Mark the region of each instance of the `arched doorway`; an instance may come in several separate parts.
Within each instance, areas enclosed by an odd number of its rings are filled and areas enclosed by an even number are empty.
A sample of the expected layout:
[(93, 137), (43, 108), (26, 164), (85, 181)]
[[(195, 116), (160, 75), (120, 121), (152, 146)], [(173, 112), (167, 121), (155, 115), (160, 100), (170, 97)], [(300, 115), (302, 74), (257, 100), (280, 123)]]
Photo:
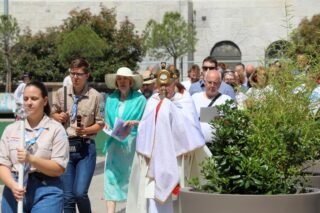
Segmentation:
[(226, 64), (229, 68), (233, 69), (235, 65), (241, 62), (241, 52), (239, 48), (234, 42), (230, 41), (222, 41), (217, 43), (216, 43), (212, 49), (210, 55), (214, 57), (218, 60), (219, 64), (221, 62)]
[(265, 52), (265, 60), (267, 65), (274, 62), (276, 60), (278, 60), (286, 58), (286, 54), (288, 50), (289, 44), (289, 42), (284, 40), (278, 40), (273, 42), (272, 42), (267, 48)]

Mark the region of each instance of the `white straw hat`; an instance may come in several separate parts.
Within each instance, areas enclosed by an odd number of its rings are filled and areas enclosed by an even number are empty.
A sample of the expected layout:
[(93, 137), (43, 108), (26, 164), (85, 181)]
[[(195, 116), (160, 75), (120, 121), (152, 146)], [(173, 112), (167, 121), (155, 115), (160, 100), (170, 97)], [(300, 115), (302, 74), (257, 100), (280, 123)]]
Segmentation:
[(126, 67), (120, 67), (115, 74), (106, 74), (105, 76), (105, 80), (106, 84), (109, 89), (116, 89), (116, 77), (119, 76), (132, 77), (133, 79), (133, 84), (132, 88), (133, 90), (137, 90), (140, 88), (141, 88), (143, 82), (143, 78), (141, 75), (137, 74), (133, 74), (132, 70)]

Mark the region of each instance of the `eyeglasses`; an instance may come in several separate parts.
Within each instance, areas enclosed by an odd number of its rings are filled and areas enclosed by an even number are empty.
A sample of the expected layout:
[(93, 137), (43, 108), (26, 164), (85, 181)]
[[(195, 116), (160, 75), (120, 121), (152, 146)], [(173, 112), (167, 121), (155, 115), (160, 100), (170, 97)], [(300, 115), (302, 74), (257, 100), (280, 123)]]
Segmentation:
[(88, 73), (80, 73), (74, 72), (70, 72), (70, 76), (73, 77), (77, 77), (75, 76), (80, 77), (81, 77), (87, 74)]
[(217, 68), (216, 67), (206, 66), (202, 66), (202, 70), (204, 71), (211, 70), (216, 70)]

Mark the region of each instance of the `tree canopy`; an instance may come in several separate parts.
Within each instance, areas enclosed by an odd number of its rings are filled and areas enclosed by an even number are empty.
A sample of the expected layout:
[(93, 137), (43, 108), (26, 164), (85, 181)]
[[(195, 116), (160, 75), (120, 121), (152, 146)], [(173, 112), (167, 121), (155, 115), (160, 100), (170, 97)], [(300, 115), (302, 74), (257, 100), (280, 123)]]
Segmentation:
[(149, 55), (158, 59), (168, 59), (172, 57), (174, 61), (174, 65), (176, 66), (176, 59), (190, 52), (195, 52), (196, 37), (196, 33), (195, 28), (192, 23), (187, 23), (183, 18), (180, 13), (176, 12), (166, 12), (163, 18), (162, 23), (158, 23), (154, 20), (150, 20), (147, 24), (144, 33), (144, 43)]
[(311, 64), (319, 64), (320, 62), (320, 14), (318, 14), (313, 16), (310, 20), (306, 18), (305, 18), (301, 21), (299, 25), (294, 31), (291, 36), (291, 40), (293, 47), (291, 54), (291, 56), (298, 54), (302, 54), (307, 55)]
[(97, 60), (98, 59), (102, 59), (104, 55), (104, 51), (106, 50), (107, 46), (106, 42), (95, 33), (89, 26), (82, 25), (70, 32), (63, 35), (62, 38), (62, 42), (58, 46), (58, 52), (60, 61), (68, 66), (74, 58), (84, 57), (89, 61)]
[[(17, 21), (14, 17), (6, 15), (1, 15), (0, 18), (0, 42), (1, 54), (2, 58), (0, 67), (2, 68), (0, 72), (2, 76), (6, 75), (6, 92), (11, 92), (11, 86), (12, 70), (11, 66), (12, 62), (12, 47), (17, 41), (18, 36), (20, 31)], [(3, 81), (3, 77), (2, 78)]]
[(23, 34), (19, 37), (19, 40), (13, 48), (13, 52), (15, 60), (13, 61), (14, 77), (20, 76), (24, 72), (30, 72), (34, 78), (44, 81), (62, 81), (67, 72), (70, 61), (76, 57), (82, 57), (87, 59), (90, 64), (91, 74), (94, 82), (103, 82), (105, 73), (113, 73), (121, 66), (127, 66), (132, 69), (137, 68), (137, 63), (141, 61), (145, 53), (143, 46), (143, 41), (142, 37), (136, 33), (134, 25), (127, 19), (124, 20), (117, 25), (115, 10), (106, 8), (102, 6), (99, 14), (95, 15), (91, 13), (89, 9), (70, 11), (69, 16), (60, 26), (49, 28), (44, 32), (39, 32), (33, 35), (30, 30), (25, 30)]

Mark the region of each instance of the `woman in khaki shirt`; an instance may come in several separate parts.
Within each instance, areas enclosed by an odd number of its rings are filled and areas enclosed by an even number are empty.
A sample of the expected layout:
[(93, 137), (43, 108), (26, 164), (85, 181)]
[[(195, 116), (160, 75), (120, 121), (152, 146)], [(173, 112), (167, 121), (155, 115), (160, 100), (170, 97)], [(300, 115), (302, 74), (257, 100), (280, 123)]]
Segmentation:
[[(39, 82), (32, 82), (26, 85), (24, 92), (24, 106), (28, 114), (25, 123), (25, 140), (27, 145), (25, 150), (20, 148), (20, 135), (21, 123), (16, 121), (5, 129), (0, 142), (0, 178), (5, 184), (1, 206), (2, 212), (7, 213), (17, 213), (17, 201), (23, 200), (23, 207), (25, 212), (40, 213), (63, 213), (63, 194), (62, 185), (59, 176), (64, 173), (69, 157), (69, 149), (67, 136), (63, 126), (47, 116), (50, 115), (50, 107), (48, 101), (48, 93), (43, 83)], [(22, 188), (17, 184), (19, 162), (25, 164), (25, 170), (24, 187)]]

